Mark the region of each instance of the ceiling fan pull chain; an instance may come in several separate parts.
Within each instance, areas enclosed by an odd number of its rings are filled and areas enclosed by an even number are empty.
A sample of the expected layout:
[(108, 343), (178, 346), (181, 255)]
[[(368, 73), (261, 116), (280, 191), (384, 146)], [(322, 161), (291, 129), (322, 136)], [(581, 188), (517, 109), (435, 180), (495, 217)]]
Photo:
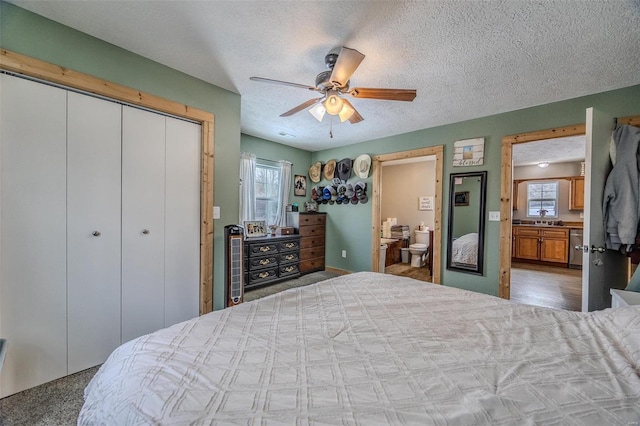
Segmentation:
[(332, 128), (333, 122), (333, 116), (330, 116), (330, 138), (333, 138)]

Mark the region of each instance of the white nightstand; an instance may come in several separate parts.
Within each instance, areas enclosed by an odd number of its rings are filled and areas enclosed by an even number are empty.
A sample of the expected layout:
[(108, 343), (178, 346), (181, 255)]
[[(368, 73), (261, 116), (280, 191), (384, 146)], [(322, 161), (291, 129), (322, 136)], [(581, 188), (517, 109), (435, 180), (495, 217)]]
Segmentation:
[(640, 305), (640, 292), (628, 291), (621, 290), (615, 289), (611, 289), (610, 292), (612, 296), (612, 308), (617, 308), (625, 306), (634, 305)]

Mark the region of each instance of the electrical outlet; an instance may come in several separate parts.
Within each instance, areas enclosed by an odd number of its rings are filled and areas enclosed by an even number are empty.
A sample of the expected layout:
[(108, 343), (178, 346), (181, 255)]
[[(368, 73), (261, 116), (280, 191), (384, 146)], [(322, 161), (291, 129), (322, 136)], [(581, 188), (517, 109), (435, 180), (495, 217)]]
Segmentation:
[(213, 206), (213, 219), (220, 219), (220, 207), (218, 206)]
[(342, 257), (345, 258), (346, 258), (347, 255), (346, 250), (342, 250)]
[(500, 212), (498, 211), (490, 211), (489, 214), (489, 221), (500, 221)]

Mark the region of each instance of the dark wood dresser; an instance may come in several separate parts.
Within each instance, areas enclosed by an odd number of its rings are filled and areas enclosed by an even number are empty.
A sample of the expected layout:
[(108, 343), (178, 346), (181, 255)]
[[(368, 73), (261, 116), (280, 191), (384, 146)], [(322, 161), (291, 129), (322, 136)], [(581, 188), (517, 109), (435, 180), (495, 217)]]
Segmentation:
[(300, 239), (299, 235), (288, 235), (284, 236), (270, 236), (245, 239), (244, 246), (245, 273), (244, 288), (249, 289), (255, 287), (271, 284), (289, 279), (295, 278), (300, 275)]
[(298, 213), (298, 221), (297, 226), (300, 239), (300, 272), (302, 275), (317, 271), (321, 271), (325, 269), (325, 243), (326, 221), (326, 213)]

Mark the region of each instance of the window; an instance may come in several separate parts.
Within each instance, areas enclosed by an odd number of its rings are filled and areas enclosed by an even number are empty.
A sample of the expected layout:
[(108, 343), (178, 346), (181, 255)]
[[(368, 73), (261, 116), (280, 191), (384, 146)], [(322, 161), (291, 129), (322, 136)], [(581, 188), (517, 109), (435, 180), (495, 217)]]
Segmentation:
[(275, 165), (271, 165), (261, 162), (257, 162), (255, 174), (255, 191), (256, 205), (255, 220), (265, 220), (267, 225), (275, 224), (277, 219), (278, 202), (280, 179), (280, 168)]
[(553, 218), (558, 217), (558, 181), (546, 181), (544, 182), (531, 182), (527, 183), (527, 217), (532, 217), (541, 218), (541, 211), (545, 211), (545, 217), (552, 217)]

